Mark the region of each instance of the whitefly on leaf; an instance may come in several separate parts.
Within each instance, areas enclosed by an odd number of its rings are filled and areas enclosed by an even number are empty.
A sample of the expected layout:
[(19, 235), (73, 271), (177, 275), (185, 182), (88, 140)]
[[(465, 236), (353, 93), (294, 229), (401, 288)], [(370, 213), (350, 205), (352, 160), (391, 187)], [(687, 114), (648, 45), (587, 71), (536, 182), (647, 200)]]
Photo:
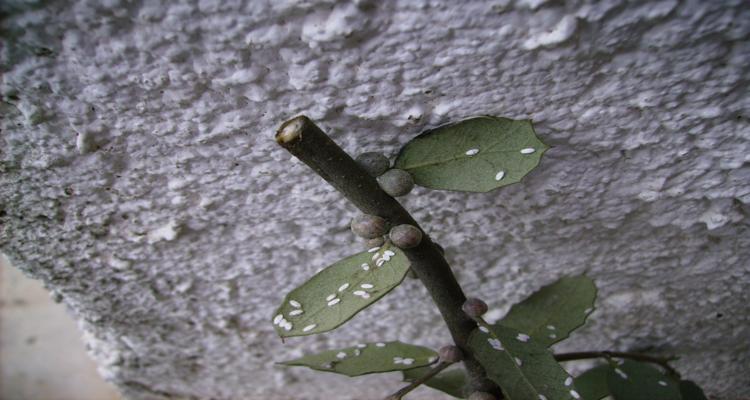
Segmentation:
[(305, 366), (316, 370), (336, 373), (351, 376), (356, 376), (374, 373), (397, 371), (402, 371), (426, 366), (436, 362), (438, 356), (436, 352), (428, 348), (395, 341), (391, 342), (364, 343), (341, 349), (326, 351), (279, 363), (288, 366)]
[(389, 243), (385, 243), (382, 247), (377, 247), (344, 259), (329, 266), (319, 272), (306, 282), (289, 293), (274, 314), (272, 322), (278, 335), (282, 337), (290, 337), (314, 334), (329, 331), (343, 324), (357, 313), (375, 302), (401, 283), (408, 272), (410, 263), (401, 250)]
[(504, 326), (524, 332), (534, 338), (536, 342), (544, 346), (550, 346), (568, 337), (570, 333), (585, 323), (587, 317), (593, 311), (597, 293), (596, 287), (592, 279), (583, 275), (569, 277), (564, 277), (553, 283), (543, 287), (524, 300), (512, 306), (509, 312), (499, 323)]
[(410, 172), (416, 184), (429, 188), (475, 192), (487, 192), (519, 181), (539, 164), (542, 155), (549, 147), (537, 137), (530, 120), (515, 120), (497, 117), (481, 116), (443, 126), (424, 132), (406, 144), (401, 150), (395, 162), (395, 167)]
[(580, 399), (580, 395), (574, 387), (573, 379), (558, 363), (550, 352), (544, 346), (537, 343), (525, 333), (499, 325), (490, 326), (483, 324), (469, 336), (468, 345), (477, 361), (483, 366), (489, 378), (500, 386), (507, 399), (512, 400), (545, 399), (549, 400), (564, 399)]
[(664, 373), (650, 364), (629, 360), (625, 360), (624, 362), (612, 365), (608, 373), (607, 382), (612, 397), (616, 400), (634, 400), (649, 399), (672, 400), (681, 400), (680, 386), (679, 382)]

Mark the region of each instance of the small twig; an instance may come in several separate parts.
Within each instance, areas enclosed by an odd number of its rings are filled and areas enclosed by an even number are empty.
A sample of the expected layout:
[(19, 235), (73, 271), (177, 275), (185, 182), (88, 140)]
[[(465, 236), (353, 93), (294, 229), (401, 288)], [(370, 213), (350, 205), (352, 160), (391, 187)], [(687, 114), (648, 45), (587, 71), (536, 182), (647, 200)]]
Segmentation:
[[(313, 122), (305, 116), (298, 116), (282, 124), (275, 136), (277, 143), (306, 164), (336, 189), (365, 214), (376, 215), (386, 219), (393, 225), (408, 224), (419, 228), (418, 224), (399, 202), (381, 189), (375, 178), (371, 176)], [(428, 291), (444, 320), (457, 347), (467, 350), (468, 337), (477, 325), (460, 309), (466, 298), (449, 265), (429, 236), (425, 234), (417, 247), (402, 250), (411, 262), (411, 267)], [(465, 350), (466, 356), (463, 362), (467, 371), (471, 388), (476, 390), (501, 394), (499, 387), (486, 377), (485, 371), (469, 352)]]
[(424, 375), (417, 379), (413, 381), (408, 385), (400, 389), (396, 392), (386, 397), (384, 400), (401, 400), (405, 395), (419, 386), (423, 384), (436, 375), (454, 363), (443, 362), (439, 362), (438, 364)]
[(658, 357), (637, 353), (610, 351), (587, 351), (585, 352), (576, 352), (555, 354), (555, 359), (560, 362), (596, 358), (622, 358), (653, 363), (661, 366), (671, 374), (675, 376), (680, 376), (678, 372), (668, 363), (677, 359), (677, 357)]

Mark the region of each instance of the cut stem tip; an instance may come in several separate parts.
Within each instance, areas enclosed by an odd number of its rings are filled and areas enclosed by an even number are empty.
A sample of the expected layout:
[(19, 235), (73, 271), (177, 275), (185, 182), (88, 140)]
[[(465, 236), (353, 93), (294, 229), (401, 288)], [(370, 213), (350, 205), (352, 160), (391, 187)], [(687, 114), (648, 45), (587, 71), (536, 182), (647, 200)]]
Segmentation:
[(302, 115), (303, 116), (298, 116), (283, 123), (277, 132), (275, 138), (278, 144), (283, 145), (287, 145), (301, 139), (303, 130), (306, 123), (310, 121), (306, 116)]

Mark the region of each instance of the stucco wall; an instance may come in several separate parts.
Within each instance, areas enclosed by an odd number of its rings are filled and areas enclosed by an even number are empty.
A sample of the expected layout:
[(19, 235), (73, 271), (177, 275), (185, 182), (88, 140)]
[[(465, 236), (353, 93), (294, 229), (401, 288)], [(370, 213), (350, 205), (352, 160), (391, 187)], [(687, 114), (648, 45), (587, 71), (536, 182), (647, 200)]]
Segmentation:
[(534, 119), (538, 134), (552, 146), (541, 166), (522, 183), (483, 195), (418, 190), (402, 201), (445, 248), (466, 291), (488, 299), (496, 317), (511, 303), (561, 275), (586, 272), (598, 281), (601, 297), (591, 323), (562, 348), (662, 349), (683, 356), (676, 366), (718, 398), (733, 399), (750, 391), (749, 293), (750, 113), (750, 9), (744, 1), (601, 2), (526, 0), (472, 1), (361, 1), (354, 3), (315, 1), (165, 1), (105, 1), (5, 2), (2, 41), (2, 130), (0, 200), (3, 229), (0, 247), (18, 268), (39, 279), (76, 314), (102, 373), (136, 400), (173, 396), (220, 399), (261, 398), (375, 398), (399, 386), (396, 375), (360, 378), (354, 391), (348, 378), (274, 366), (274, 362), (319, 349), (366, 340), (398, 340), (436, 346), (447, 342), (447, 333), (417, 281), (409, 281), (335, 333), (279, 342), (268, 319), (283, 295), (319, 268), (361, 248), (346, 228), (354, 209), (320, 179), (274, 144), (271, 134), (282, 121), (301, 112), (311, 116), (349, 152), (378, 150), (390, 154), (424, 128), (478, 114)]

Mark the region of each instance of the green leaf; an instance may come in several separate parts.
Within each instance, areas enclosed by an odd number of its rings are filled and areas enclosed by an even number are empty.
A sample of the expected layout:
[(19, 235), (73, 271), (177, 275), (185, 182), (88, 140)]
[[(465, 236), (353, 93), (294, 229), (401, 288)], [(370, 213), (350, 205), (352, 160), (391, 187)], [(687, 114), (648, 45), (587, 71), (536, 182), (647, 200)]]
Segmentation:
[(410, 263), (402, 251), (387, 242), (380, 248), (352, 256), (338, 262), (322, 270), (301, 286), (290, 292), (285, 298), (283, 303), (274, 314), (273, 321), (277, 334), (282, 337), (302, 336), (329, 331), (343, 324), (357, 313), (375, 302), (399, 284), (408, 272)]
[(479, 330), (475, 330), (469, 337), (468, 346), (477, 360), (485, 369), (489, 378), (499, 385), (508, 399), (513, 400), (545, 399), (552, 400), (576, 398), (580, 395), (575, 391), (573, 380), (557, 362), (552, 354), (543, 346), (536, 343), (534, 339), (514, 329), (500, 325), (490, 326), (482, 325)]
[(584, 400), (599, 400), (609, 395), (610, 394), (607, 382), (608, 376), (611, 369), (610, 365), (603, 365), (590, 369), (574, 379), (574, 383), (577, 390)]
[[(432, 388), (443, 392), (457, 398), (464, 399), (463, 389), (467, 382), (467, 376), (462, 368), (448, 369), (443, 371), (425, 382), (425, 385)], [(405, 382), (412, 382), (428, 373), (431, 367), (421, 367), (402, 371)]]
[(549, 346), (568, 337), (571, 332), (584, 324), (587, 317), (593, 310), (597, 292), (594, 281), (585, 276), (564, 277), (552, 284), (542, 288), (523, 301), (514, 305), (506, 316), (499, 323), (513, 328), (529, 335), (538, 343), (544, 346)]
[(537, 138), (530, 120), (513, 120), (505, 118), (484, 116), (472, 118), (424, 132), (405, 145), (401, 150), (395, 162), (395, 167), (410, 172), (416, 184), (429, 188), (476, 192), (485, 192), (520, 181), (523, 177), (539, 164), (542, 155), (549, 147)]
[(681, 400), (680, 390), (678, 383), (654, 367), (648, 364), (627, 360), (621, 364), (613, 367), (609, 371), (607, 380), (611, 394), (615, 400), (639, 400), (648, 399), (671, 400)]
[(679, 386), (681, 395), (683, 400), (708, 400), (702, 389), (695, 383), (691, 381), (687, 380), (681, 380)]
[(436, 352), (426, 347), (407, 344), (397, 341), (361, 344), (355, 346), (337, 350), (331, 350), (280, 363), (281, 365), (294, 366), (305, 366), (316, 370), (341, 374), (349, 376), (356, 376), (373, 373), (396, 371), (401, 371), (429, 365), (435, 362), (438, 357)]

